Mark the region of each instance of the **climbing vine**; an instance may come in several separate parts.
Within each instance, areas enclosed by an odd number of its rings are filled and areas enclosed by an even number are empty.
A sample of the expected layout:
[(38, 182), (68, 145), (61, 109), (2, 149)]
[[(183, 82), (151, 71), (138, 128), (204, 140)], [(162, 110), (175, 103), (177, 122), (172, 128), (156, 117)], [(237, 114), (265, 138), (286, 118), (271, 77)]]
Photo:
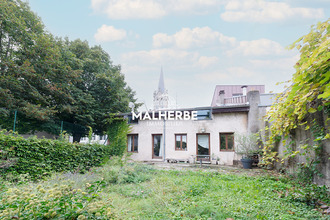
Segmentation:
[[(308, 155), (305, 166), (318, 163), (318, 155), (321, 150), (321, 142), (326, 139), (330, 139), (330, 135), (325, 127), (329, 127), (330, 89), (330, 28), (329, 23), (329, 19), (323, 23), (319, 22), (316, 26), (312, 26), (310, 33), (300, 38), (289, 47), (289, 49), (297, 48), (300, 53), (300, 58), (295, 67), (296, 71), (291, 81), (291, 85), (281, 94), (277, 98), (276, 102), (271, 108), (267, 115), (269, 125), (266, 129), (269, 135), (264, 147), (264, 163), (268, 164), (281, 161), (292, 158), (299, 154), (317, 155), (313, 160)], [(303, 143), (298, 150), (294, 148), (295, 143), (289, 143), (293, 140), (291, 132), (299, 127), (310, 131), (314, 139), (312, 144)], [(310, 119), (318, 112), (324, 112), (324, 116), (326, 117), (324, 127), (320, 127), (317, 121)], [(280, 158), (277, 152), (276, 147), (282, 138), (283, 144), (287, 147), (282, 158)]]
[(128, 123), (126, 118), (120, 117), (116, 114), (111, 114), (107, 124), (109, 124), (107, 133), (110, 146), (110, 151), (111, 155), (116, 156), (122, 156), (127, 148), (127, 135), (130, 131), (130, 127)]

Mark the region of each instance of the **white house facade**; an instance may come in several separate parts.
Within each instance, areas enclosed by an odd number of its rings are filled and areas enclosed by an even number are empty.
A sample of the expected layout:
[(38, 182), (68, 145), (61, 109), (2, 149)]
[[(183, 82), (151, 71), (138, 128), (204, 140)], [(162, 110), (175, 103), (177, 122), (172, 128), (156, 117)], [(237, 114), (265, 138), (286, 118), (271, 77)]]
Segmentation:
[[(259, 94), (264, 92), (264, 86), (260, 85), (255, 86), (236, 85), (232, 86), (216, 86), (215, 92), (210, 106), (199, 108), (165, 109), (157, 104), (157, 111), (142, 112), (136, 120), (137, 113), (132, 113), (122, 114), (122, 116), (127, 117), (131, 127), (131, 131), (127, 138), (127, 151), (132, 153), (131, 159), (138, 161), (183, 161), (187, 162), (206, 161), (228, 165), (233, 165), (235, 160), (239, 160), (241, 156), (235, 153), (235, 135), (239, 134), (256, 133), (263, 127), (263, 118), (266, 112), (267, 107), (270, 106), (272, 94)], [(186, 113), (196, 117), (186, 120), (182, 117), (176, 117)], [(167, 118), (159, 116), (163, 116), (167, 114)]]

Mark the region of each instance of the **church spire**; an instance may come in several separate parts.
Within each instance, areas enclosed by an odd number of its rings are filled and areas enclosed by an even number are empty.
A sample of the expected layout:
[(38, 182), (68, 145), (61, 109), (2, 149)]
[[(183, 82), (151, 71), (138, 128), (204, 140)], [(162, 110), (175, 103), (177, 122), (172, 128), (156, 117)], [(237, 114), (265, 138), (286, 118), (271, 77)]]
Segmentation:
[(164, 81), (163, 70), (161, 66), (161, 71), (158, 87), (158, 91), (162, 93), (165, 93), (165, 88)]
[(153, 102), (155, 111), (156, 110), (163, 109), (167, 109), (169, 105), (169, 98), (167, 90), (165, 88), (164, 81), (163, 70), (161, 66), (161, 72), (159, 80), (158, 88), (154, 93), (154, 97)]

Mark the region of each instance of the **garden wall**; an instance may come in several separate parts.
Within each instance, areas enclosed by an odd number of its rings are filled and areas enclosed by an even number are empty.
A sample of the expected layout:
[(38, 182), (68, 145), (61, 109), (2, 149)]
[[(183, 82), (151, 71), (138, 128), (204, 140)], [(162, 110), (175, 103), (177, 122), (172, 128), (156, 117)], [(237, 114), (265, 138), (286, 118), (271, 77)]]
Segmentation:
[[(330, 186), (330, 139), (326, 139), (322, 138), (327, 134), (329, 134), (329, 128), (326, 124), (327, 115), (328, 113), (321, 111), (309, 115), (307, 119), (307, 124), (299, 127), (291, 132), (291, 136), (284, 145), (281, 140), (279, 144), (277, 150), (281, 159), (288, 150), (295, 151), (299, 151), (295, 157), (291, 157), (285, 160), (284, 167), (283, 164), (277, 163), (276, 166), (277, 169), (285, 169), (288, 173), (297, 175), (297, 172), (299, 168), (299, 164), (311, 164), (308, 168), (317, 170), (317, 172), (322, 176), (314, 175), (314, 182), (317, 184)], [(313, 141), (317, 138), (324, 139), (317, 142)], [(319, 150), (315, 150), (318, 143), (320, 147)], [(311, 129), (306, 130), (306, 126), (310, 126)], [(324, 128), (323, 132), (320, 132), (320, 128)], [(318, 165), (312, 162), (319, 161)], [(316, 157), (316, 154), (319, 155), (319, 158)], [(312, 122), (315, 120), (315, 124)], [(287, 144), (289, 147), (288, 149)]]

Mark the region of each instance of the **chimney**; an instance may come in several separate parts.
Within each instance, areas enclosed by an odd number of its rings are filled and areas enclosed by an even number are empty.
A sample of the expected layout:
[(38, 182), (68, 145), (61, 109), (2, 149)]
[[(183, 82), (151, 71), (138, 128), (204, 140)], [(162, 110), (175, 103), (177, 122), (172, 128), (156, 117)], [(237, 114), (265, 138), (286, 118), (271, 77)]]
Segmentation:
[(248, 92), (247, 97), (250, 107), (248, 115), (248, 130), (250, 133), (254, 133), (258, 132), (260, 128), (259, 113), (259, 108), (258, 106), (260, 102), (260, 95), (259, 91), (256, 90)]
[(247, 94), (247, 86), (242, 86), (241, 89), (242, 87), (242, 92), (243, 96), (246, 96)]
[(220, 90), (219, 93), (219, 94), (216, 101), (216, 105), (221, 106), (219, 105), (224, 105), (225, 103), (224, 104), (224, 99), (225, 91), (224, 90)]

